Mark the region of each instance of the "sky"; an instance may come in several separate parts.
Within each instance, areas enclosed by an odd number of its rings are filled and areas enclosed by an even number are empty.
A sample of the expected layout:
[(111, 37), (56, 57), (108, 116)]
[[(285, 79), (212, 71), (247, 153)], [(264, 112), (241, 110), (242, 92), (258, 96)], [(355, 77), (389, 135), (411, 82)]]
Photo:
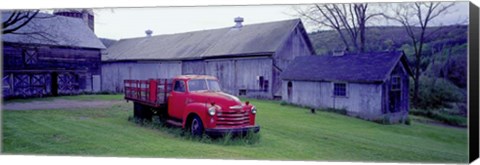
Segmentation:
[[(190, 7), (156, 7), (116, 8), (95, 8), (95, 32), (98, 37), (116, 39), (139, 37), (145, 36), (145, 30), (153, 30), (153, 35), (170, 34), (201, 30), (229, 27), (234, 25), (234, 18), (239, 16), (244, 18), (244, 25), (250, 24), (275, 21), (298, 18), (293, 6), (300, 6), (298, 5), (245, 5), (241, 6), (212, 6)], [(465, 21), (468, 16), (468, 2), (458, 2), (450, 9), (449, 14), (435, 20), (432, 25), (437, 24), (447, 25)], [(318, 27), (303, 20), (308, 32), (318, 30)], [(385, 22), (380, 22), (377, 20), (376, 24), (389, 24), (394, 25), (393, 21)], [(372, 4), (370, 9), (375, 9)], [(376, 10), (381, 10), (381, 8), (376, 8)]]

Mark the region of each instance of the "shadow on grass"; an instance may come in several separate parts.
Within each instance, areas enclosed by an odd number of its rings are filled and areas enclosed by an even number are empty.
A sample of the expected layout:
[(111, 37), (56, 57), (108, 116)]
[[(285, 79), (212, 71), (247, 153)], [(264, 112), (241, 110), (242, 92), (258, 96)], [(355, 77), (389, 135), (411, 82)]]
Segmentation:
[(243, 135), (234, 135), (230, 133), (227, 133), (222, 136), (217, 137), (213, 137), (203, 134), (201, 137), (192, 135), (188, 132), (178, 127), (174, 127), (169, 125), (158, 117), (159, 116), (154, 116), (151, 121), (139, 119), (129, 116), (128, 121), (132, 122), (142, 127), (148, 128), (165, 132), (177, 138), (180, 138), (186, 140), (208, 144), (221, 145), (226, 146), (251, 145), (255, 145), (259, 143), (261, 137), (259, 133), (254, 133), (252, 130)]

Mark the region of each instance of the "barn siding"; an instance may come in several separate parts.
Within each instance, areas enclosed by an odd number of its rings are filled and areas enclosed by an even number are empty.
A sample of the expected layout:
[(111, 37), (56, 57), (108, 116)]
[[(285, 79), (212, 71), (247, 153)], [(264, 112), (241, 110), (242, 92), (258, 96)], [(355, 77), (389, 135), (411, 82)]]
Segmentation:
[(382, 84), (369, 84), (347, 83), (347, 97), (333, 97), (333, 88), (331, 82), (296, 81), (292, 81), (292, 94), (290, 99), (288, 99), (287, 90), (287, 83), (290, 81), (284, 80), (282, 90), (282, 99), (287, 102), (299, 105), (318, 108), (329, 108), (346, 109), (349, 115), (361, 117), (367, 119), (374, 119), (382, 115), (381, 111), (382, 101)]
[[(237, 75), (236, 76), (236, 93), (232, 94), (238, 95), (240, 89), (244, 89), (247, 91), (246, 95), (250, 97), (269, 98), (273, 98), (272, 91), (272, 58), (257, 58), (255, 59), (249, 59), (235, 60), (235, 70), (233, 74)], [(268, 81), (268, 86), (266, 90), (261, 90), (259, 78), (261, 76), (263, 76), (264, 80)]]
[[(23, 45), (4, 43), (3, 52), (3, 82), (7, 84), (3, 86), (4, 97), (25, 96), (39, 96), (52, 94), (52, 84), (51, 79), (53, 73), (58, 73), (59, 94), (72, 94), (84, 91), (93, 91), (93, 85), (92, 76), (99, 76), (101, 73), (101, 53), (99, 49), (88, 49), (50, 46), (32, 45)], [(34, 53), (33, 61), (27, 62), (25, 58), (28, 58), (25, 53), (26, 50)]]
[[(223, 91), (235, 95), (239, 95), (239, 89), (243, 89), (247, 90), (247, 96), (251, 97), (272, 98), (271, 88), (272, 78), (272, 59), (266, 57), (264, 58), (242, 58), (220, 59), (201, 61), (181, 61), (169, 62), (155, 61), (139, 63), (137, 62), (125, 62), (103, 63), (102, 68), (102, 90), (114, 92), (119, 92), (123, 90), (123, 80), (128, 79), (172, 78), (182, 74), (204, 74), (214, 76), (218, 78)], [(265, 91), (260, 91), (258, 76), (263, 76), (265, 80), (268, 80), (268, 89)]]
[(107, 63), (103, 63), (102, 68), (102, 90), (112, 92), (123, 92), (123, 80), (128, 79), (140, 79), (163, 78), (172, 78), (178, 75), (182, 75), (182, 63), (178, 61), (173, 62), (125, 62)]
[(205, 68), (206, 74), (209, 75), (217, 77), (218, 80), (223, 91), (230, 94), (235, 94), (236, 85), (235, 74), (235, 62), (232, 60), (215, 60), (211, 61), (206, 61)]
[(280, 77), (281, 72), (286, 69), (289, 64), (296, 58), (294, 57), (309, 55), (314, 55), (315, 53), (311, 51), (307, 45), (306, 38), (302, 34), (301, 29), (297, 26), (294, 30), (288, 37), (284, 44), (277, 50), (273, 58), (274, 59), (273, 78), (273, 94), (276, 96), (282, 96), (281, 89), (282, 85), (282, 81)]
[(204, 75), (205, 73), (205, 62), (201, 60), (196, 60), (194, 61), (183, 61), (182, 64), (182, 74), (184, 75), (195, 74), (200, 75)]

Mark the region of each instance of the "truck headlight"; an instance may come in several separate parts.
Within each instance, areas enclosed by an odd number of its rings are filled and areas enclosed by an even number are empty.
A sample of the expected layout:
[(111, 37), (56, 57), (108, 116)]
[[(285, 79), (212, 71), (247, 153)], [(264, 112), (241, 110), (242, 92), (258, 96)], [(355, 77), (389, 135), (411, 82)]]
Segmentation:
[(209, 108), (208, 111), (209, 115), (214, 116), (216, 112), (216, 108), (213, 106)]
[(251, 110), (252, 114), (256, 114), (257, 110), (255, 106), (252, 106)]

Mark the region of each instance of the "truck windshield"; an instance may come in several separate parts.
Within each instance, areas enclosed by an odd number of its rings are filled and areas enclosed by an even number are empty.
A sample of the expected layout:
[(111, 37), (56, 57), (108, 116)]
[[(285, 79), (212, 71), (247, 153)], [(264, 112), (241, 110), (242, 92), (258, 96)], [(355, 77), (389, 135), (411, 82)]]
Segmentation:
[(204, 79), (195, 79), (193, 80), (189, 80), (188, 82), (189, 90), (190, 92), (199, 91), (221, 91), (219, 86), (218, 81), (214, 80)]

